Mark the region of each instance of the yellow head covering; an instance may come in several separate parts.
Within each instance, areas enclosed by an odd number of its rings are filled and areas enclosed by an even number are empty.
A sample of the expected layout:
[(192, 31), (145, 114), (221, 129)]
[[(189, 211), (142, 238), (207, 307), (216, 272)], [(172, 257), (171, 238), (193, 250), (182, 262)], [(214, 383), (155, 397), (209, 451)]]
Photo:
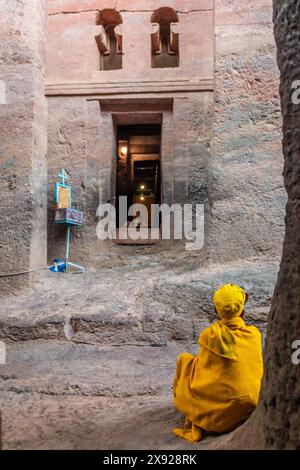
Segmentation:
[(242, 288), (237, 285), (231, 284), (226, 284), (216, 291), (213, 297), (214, 304), (218, 314), (220, 318), (231, 319), (229, 318), (240, 316), (243, 311), (246, 300), (246, 294)]

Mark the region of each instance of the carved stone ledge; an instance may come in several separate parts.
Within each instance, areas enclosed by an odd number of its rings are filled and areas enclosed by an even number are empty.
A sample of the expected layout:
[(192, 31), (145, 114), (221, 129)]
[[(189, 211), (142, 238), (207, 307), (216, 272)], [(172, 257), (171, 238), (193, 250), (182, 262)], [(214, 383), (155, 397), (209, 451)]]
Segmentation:
[(159, 23), (152, 23), (151, 41), (152, 49), (152, 54), (160, 54), (161, 52), (161, 46), (160, 31), (160, 27)]
[(171, 23), (170, 26), (170, 33), (169, 52), (171, 54), (178, 54), (179, 52), (179, 24), (177, 23)]
[[(99, 81), (79, 82), (63, 82), (47, 83), (45, 89), (46, 96), (69, 96), (80, 95), (84, 96), (89, 95), (98, 95), (100, 96), (121, 94), (154, 93), (183, 93), (207, 91), (214, 91), (214, 83), (213, 79), (203, 79), (197, 80), (181, 79), (183, 80), (143, 81), (119, 81), (103, 82)], [(103, 72), (99, 72), (101, 75)]]
[(96, 33), (95, 37), (98, 47), (98, 48), (101, 54), (110, 54), (110, 48), (108, 35), (107, 35), (103, 26), (102, 25), (98, 25), (94, 27), (95, 35)]
[(122, 54), (123, 52), (123, 32), (122, 23), (114, 28), (115, 38), (116, 36), (116, 42), (117, 54)]

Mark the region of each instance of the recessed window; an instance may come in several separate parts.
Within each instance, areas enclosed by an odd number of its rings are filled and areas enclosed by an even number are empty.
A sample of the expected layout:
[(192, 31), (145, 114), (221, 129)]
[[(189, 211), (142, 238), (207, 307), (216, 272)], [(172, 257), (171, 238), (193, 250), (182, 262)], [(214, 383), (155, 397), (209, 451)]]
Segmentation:
[(155, 11), (151, 17), (152, 27), (151, 39), (152, 55), (152, 67), (156, 68), (179, 67), (179, 48), (178, 15), (171, 7), (162, 7)]
[(110, 9), (104, 9), (99, 14), (97, 21), (97, 25), (99, 25), (99, 34), (95, 37), (100, 54), (100, 70), (116, 70), (122, 68), (122, 56), (123, 52), (122, 47), (122, 17), (116, 10)]

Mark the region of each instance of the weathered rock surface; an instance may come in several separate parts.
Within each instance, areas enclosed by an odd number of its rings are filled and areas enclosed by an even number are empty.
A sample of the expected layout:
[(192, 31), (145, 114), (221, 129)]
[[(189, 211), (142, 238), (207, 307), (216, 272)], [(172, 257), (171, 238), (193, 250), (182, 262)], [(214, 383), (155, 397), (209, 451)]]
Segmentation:
[(18, 394), (8, 393), (1, 393), (0, 404), (3, 410), (3, 433), (4, 449), (57, 449), (86, 450), (100, 449), (104, 450), (143, 449), (203, 449), (212, 441), (212, 437), (207, 438), (195, 446), (176, 437), (172, 432), (173, 426), (182, 426), (182, 418), (178, 414), (168, 398), (162, 397), (139, 397), (116, 399), (97, 397), (52, 397), (34, 394)]
[(291, 98), (291, 84), (299, 76), (300, 46), (299, 40), (300, 30), (299, 24), (300, 4), (299, 0), (274, 0), (274, 13), (275, 35), (278, 50), (277, 54), (279, 67), (281, 72), (281, 84), (280, 88), (283, 118), (283, 150), (285, 159), (284, 168), (284, 176), (285, 186), (289, 197), (286, 216), (286, 230), (279, 276), (272, 303), (268, 327), (268, 338), (266, 350), (266, 373), (262, 393), (262, 406), (265, 444), (267, 448), (283, 449), (300, 449), (300, 428), (299, 424), (300, 408), (300, 396), (299, 365), (292, 364), (292, 343), (300, 338), (300, 316), (299, 312), (300, 304), (300, 257), (299, 253), (300, 235), (300, 205), (299, 201), (300, 187), (300, 136), (299, 131), (300, 109), (299, 104), (294, 104)]
[[(87, 103), (84, 97), (73, 98), (71, 86), (67, 98), (51, 97), (49, 170), (52, 178), (66, 162), (72, 170), (71, 180), (80, 186), (77, 203), (89, 205), (92, 214), (86, 227), (93, 236), (93, 243), (83, 243), (79, 230), (73, 240), (75, 257), (92, 260), (94, 269), (81, 276), (47, 274), (41, 276), (38, 284), (16, 297), (9, 294), (0, 300), (0, 338), (7, 342), (8, 366), (0, 366), (0, 401), (4, 448), (25, 449), (63, 448), (78, 449), (150, 448), (169, 449), (189, 448), (188, 444), (171, 435), (171, 428), (182, 421), (172, 406), (170, 389), (176, 355), (187, 347), (195, 351), (197, 335), (214, 317), (211, 301), (212, 291), (223, 282), (237, 282), (253, 294), (248, 309), (248, 320), (265, 332), (268, 309), (277, 275), (277, 263), (271, 261), (280, 251), (283, 230), (282, 215), (285, 198), (281, 180), (280, 117), (271, 22), (271, 1), (242, 3), (237, 0), (216, 0), (216, 91), (215, 138), (212, 147), (212, 90), (199, 93), (196, 99), (174, 98), (175, 120), (169, 119), (163, 131), (170, 141), (165, 156), (176, 156), (167, 162), (167, 194), (175, 193), (175, 199), (205, 203), (209, 209), (206, 227), (208, 240), (200, 263), (210, 262), (209, 269), (200, 269), (196, 258), (180, 256), (172, 263), (162, 254), (116, 258), (116, 263), (102, 256), (95, 239), (95, 209), (99, 201), (97, 162), (102, 161), (101, 196), (109, 198), (113, 141), (111, 115), (100, 114), (99, 102)], [(46, 2), (4, 1), (5, 12), (1, 38), (0, 78), (6, 81), (8, 102), (1, 110), (2, 121), (1, 142), (3, 154), (1, 192), (3, 227), (0, 243), (2, 251), (2, 272), (35, 267), (45, 263), (46, 219), (45, 183), (46, 111), (43, 86)], [(291, 363), (291, 343), (300, 337), (299, 308), (299, 131), (299, 108), (290, 101), (291, 81), (297, 78), (300, 54), (298, 25), (300, 6), (298, 0), (274, 0), (284, 123), (285, 180), (289, 196), (283, 259), (269, 322), (265, 378), (260, 406), (249, 422), (230, 435), (201, 442), (198, 448), (299, 448), (299, 369)], [(49, 78), (74, 79), (74, 63), (80, 80), (93, 76), (102, 81), (96, 44), (88, 28), (93, 24), (95, 11), (64, 14), (66, 8), (78, 8), (78, 1), (54, 1), (50, 11)], [(192, 57), (194, 77), (213, 78), (213, 19), (212, 2), (203, 0), (194, 12), (196, 2), (190, 0), (190, 12), (180, 10), (181, 22), (188, 34), (183, 38), (182, 71), (189, 71)], [(123, 58), (128, 78), (136, 80), (149, 75), (145, 63), (150, 66), (149, 34), (138, 28), (128, 28), (131, 45), (139, 45)], [(64, 234), (62, 230), (50, 243), (50, 254), (64, 249)], [(138, 2), (130, 9), (125, 1), (121, 3), (126, 24), (143, 2)], [(141, 12), (140, 19), (150, 27), (150, 15), (157, 2), (152, 2), (148, 10)], [(99, 144), (99, 118), (103, 125), (101, 132), (111, 137)], [(151, 70), (152, 78), (164, 78), (165, 71)], [(87, 50), (82, 67), (77, 67), (82, 48)], [(244, 265), (222, 263), (246, 258)], [(202, 47), (193, 41), (192, 52), (190, 39), (196, 33)], [(137, 60), (142, 48), (148, 51), (141, 62)], [(176, 78), (178, 70), (169, 71), (169, 80)], [(63, 54), (57, 54), (64, 33)], [(73, 49), (74, 37), (81, 46)], [(6, 288), (10, 278), (0, 281)], [(199, 32), (198, 21), (206, 26)], [(117, 78), (113, 71), (105, 77)], [(178, 139), (173, 150), (171, 139)], [(101, 155), (93, 149), (105, 149)], [(141, 43), (135, 33), (143, 35)], [(85, 39), (92, 47), (85, 48)], [(24, 279), (15, 277), (16, 284)]]
[(139, 346), (110, 347), (72, 344), (71, 342), (50, 340), (40, 340), (7, 345), (7, 366), (0, 366), (0, 404), (3, 416), (3, 441), (4, 449), (187, 449), (204, 448), (217, 439), (208, 437), (196, 446), (174, 436), (172, 432), (173, 427), (182, 425), (183, 419), (173, 406), (171, 389), (177, 354), (185, 350), (196, 352), (197, 347), (191, 344), (179, 345), (174, 342), (163, 348)]
[[(122, 259), (113, 267), (80, 275), (47, 273), (34, 288), (29, 288), (17, 296), (12, 295), (1, 298), (0, 337), (5, 341), (7, 349), (7, 364), (0, 367), (0, 405), (3, 417), (3, 449), (194, 449), (196, 447), (172, 435), (172, 428), (182, 424), (183, 419), (172, 406), (172, 385), (177, 355), (186, 350), (193, 353), (198, 351), (197, 339), (200, 331), (215, 318), (212, 306), (212, 293), (222, 282), (237, 282), (250, 292), (251, 300), (247, 309), (247, 320), (265, 331), (267, 312), (276, 278), (278, 266), (274, 263), (217, 266), (212, 270), (188, 269), (186, 265), (168, 266), (167, 261), (163, 270), (161, 254), (131, 258), (124, 270)], [(231, 435), (205, 439), (196, 446), (202, 450), (231, 440)]]
[[(47, 107), (44, 91), (44, 67), (46, 43), (47, 5), (46, 0), (3, 0), (1, 4), (0, 37), (0, 80), (5, 86), (5, 100), (0, 105), (0, 206), (1, 217), (0, 238), (0, 273), (18, 272), (46, 265), (46, 198), (45, 187), (47, 174), (45, 160), (47, 144), (46, 124), (47, 118)], [(12, 284), (20, 286), (25, 280), (24, 276), (0, 278), (0, 290), (9, 289)]]
[(251, 256), (277, 256), (281, 251), (284, 228), (284, 211), (286, 196), (283, 186), (282, 177), (281, 121), (278, 89), (279, 85), (279, 76), (276, 59), (272, 22), (272, 0), (259, 1), (215, 0), (216, 65), (215, 75), (216, 93), (214, 128), (214, 154), (212, 164), (212, 178), (210, 191), (211, 203), (211, 216), (208, 243), (210, 262), (225, 262)]
[(276, 263), (234, 265), (218, 266), (210, 270), (199, 270), (188, 271), (186, 267), (161, 269), (161, 256), (136, 257), (126, 268), (122, 266), (95, 272), (87, 272), (83, 275), (47, 273), (34, 288), (28, 289), (16, 297), (9, 296), (1, 298), (0, 323), (0, 337), (10, 341), (38, 339), (71, 339), (76, 342), (122, 345), (129, 344), (164, 345), (171, 340), (194, 341), (198, 338), (199, 331), (209, 324), (215, 317), (212, 305), (212, 293), (224, 282), (236, 282), (250, 292), (250, 299), (247, 309), (249, 322), (255, 324), (264, 332), (266, 328), (266, 320), (278, 268)]
[(292, 83), (299, 78), (300, 48), (299, 36), (300, 32), (299, 24), (300, 6), (300, 0), (274, 0), (274, 21), (278, 63), (281, 74), (280, 88), (283, 124), (284, 179), (286, 189), (288, 193), (288, 201), (285, 221), (286, 229), (282, 258), (278, 279), (272, 301), (271, 311), (269, 316), (265, 354), (265, 373), (262, 388), (260, 405), (240, 432), (236, 432), (228, 439), (215, 447), (222, 448), (227, 447), (243, 448), (246, 440), (251, 448), (284, 449), (300, 449), (300, 429), (299, 425), (300, 403), (299, 364), (292, 363), (293, 342), (300, 339), (300, 317), (299, 313), (300, 303), (300, 258), (299, 254), (300, 232), (299, 176), (300, 172), (300, 136), (299, 132), (300, 106), (292, 100)]
[(38, 340), (34, 341), (20, 342), (7, 345), (7, 364), (0, 367), (0, 392), (4, 391), (20, 393), (38, 393), (42, 395), (99, 396), (117, 398), (148, 395), (152, 396), (163, 395), (168, 396), (171, 388), (177, 355), (185, 348), (192, 352), (197, 352), (198, 347), (194, 344), (178, 344), (173, 342), (164, 347), (134, 346), (113, 347), (109, 346), (75, 344), (71, 342), (52, 340), (48, 341)]

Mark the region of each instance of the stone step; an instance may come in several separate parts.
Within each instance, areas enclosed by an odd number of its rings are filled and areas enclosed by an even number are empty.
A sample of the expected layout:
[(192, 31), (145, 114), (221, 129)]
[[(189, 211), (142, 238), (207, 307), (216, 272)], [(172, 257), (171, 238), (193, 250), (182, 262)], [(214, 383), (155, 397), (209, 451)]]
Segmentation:
[[(3, 449), (183, 449), (195, 449), (195, 445), (179, 439), (172, 433), (172, 429), (183, 425), (183, 418), (173, 406), (171, 391), (177, 356), (185, 349), (193, 353), (198, 349), (193, 345), (183, 345), (174, 342), (165, 347), (135, 346), (112, 347), (108, 346), (75, 344), (69, 341), (47, 340), (30, 341), (7, 344), (7, 365), (0, 367), (0, 406), (2, 411)], [(215, 438), (209, 437), (196, 446), (203, 449)]]
[(159, 395), (170, 396), (171, 388), (177, 356), (186, 349), (192, 352), (196, 352), (198, 348), (195, 344), (180, 344), (173, 342), (164, 347), (138, 346), (125, 346), (119, 347), (79, 344), (75, 344), (69, 341), (47, 340), (38, 340), (14, 343), (8, 343), (6, 349), (7, 365), (0, 365), (0, 392), (35, 393), (49, 395), (125, 397), (149, 395), (154, 396)]
[(87, 396), (55, 396), (32, 394), (18, 394), (10, 392), (2, 392), (0, 398), (3, 421), (2, 426), (3, 450), (137, 450), (196, 450), (205, 449), (214, 442), (218, 442), (223, 437), (208, 436), (198, 444), (190, 443), (179, 438), (173, 434), (172, 429), (183, 425), (183, 417), (176, 411), (169, 398), (158, 396), (145, 396), (124, 398), (120, 399), (116, 398)]
[(94, 344), (118, 345), (133, 344), (160, 346), (165, 345), (170, 341), (196, 341), (200, 331), (216, 318), (212, 303), (212, 296), (215, 289), (225, 282), (235, 282), (246, 288), (251, 294), (246, 317), (248, 322), (257, 325), (264, 333), (272, 294), (277, 274), (277, 265), (269, 263), (222, 267), (223, 269), (184, 271), (153, 270), (150, 266), (139, 269), (137, 265), (127, 270), (119, 268), (105, 270), (97, 272), (88, 272), (84, 275), (48, 274), (35, 289), (27, 290), (17, 297), (10, 296), (1, 299), (0, 322), (0, 338), (9, 341), (21, 341), (39, 339), (70, 339), (74, 342)]

